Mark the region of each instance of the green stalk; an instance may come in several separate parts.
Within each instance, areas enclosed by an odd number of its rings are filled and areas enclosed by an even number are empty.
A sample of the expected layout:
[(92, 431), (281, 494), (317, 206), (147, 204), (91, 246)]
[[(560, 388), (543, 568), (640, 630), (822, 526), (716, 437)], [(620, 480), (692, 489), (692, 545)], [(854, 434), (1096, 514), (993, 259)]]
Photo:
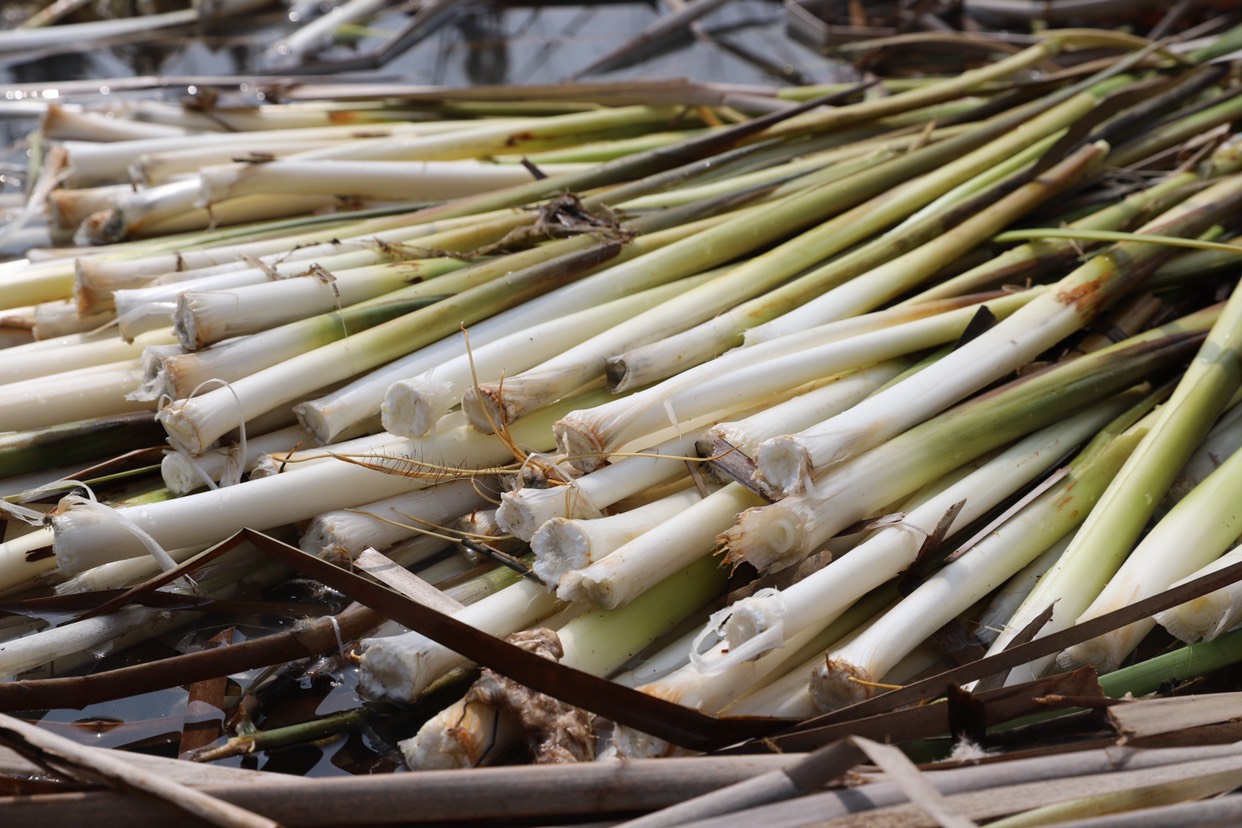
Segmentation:
[[(674, 106), (627, 106), (595, 109), (585, 112), (534, 118), (523, 121), (508, 120), (495, 124), (484, 121), (472, 129), (443, 134), (417, 135), (398, 134), (388, 138), (365, 142), (350, 142), (341, 146), (303, 153), (290, 160), (392, 160), (421, 161), (467, 159), (557, 148), (632, 133), (649, 131), (652, 126), (676, 122), (683, 114)], [(277, 161), (268, 166), (279, 166), (283, 161)]]
[(1206, 134), (1216, 127), (1233, 122), (1242, 114), (1242, 96), (1233, 91), (1222, 95), (1224, 100), (1206, 109), (1157, 127), (1142, 131), (1141, 136), (1130, 142), (1118, 146), (1110, 158), (1110, 163), (1122, 168), (1131, 166), (1154, 154)]
[[(1237, 452), (1169, 511), (1131, 553), (1078, 620), (1085, 621), (1159, 592), (1211, 562), (1233, 545), (1242, 531), (1242, 520), (1233, 506), (1233, 500), (1242, 479), (1242, 453)], [(1114, 670), (1156, 624), (1156, 618), (1147, 618), (1069, 648), (1058, 661), (1068, 664), (1090, 664), (1103, 673)], [(1160, 440), (1159, 423), (1149, 433), (1150, 440)], [(1112, 560), (1104, 558), (1099, 562), (1106, 568)], [(1179, 400), (1175, 391), (1170, 407)], [(1077, 549), (1075, 544), (1066, 554)]]
[[(1242, 263), (1242, 252), (1227, 251), (1219, 249), (1210, 250), (1193, 250), (1175, 256), (1159, 268), (1144, 284), (1149, 290), (1158, 290), (1177, 284), (1183, 284), (1189, 281), (1215, 276)], [(1242, 248), (1242, 236), (1233, 236), (1225, 240), (1228, 245)]]
[(403, 292), (402, 301), (412, 306), (421, 290), (424, 296), (423, 303), (428, 304), (472, 286), (479, 275), (473, 271), (457, 274), (470, 263), (450, 256), (368, 266), (332, 273), (325, 270), (304, 278), (282, 279), (228, 290), (186, 290), (179, 294), (173, 320), (179, 338), (186, 350), (199, 350), (223, 340), (269, 330), (276, 326), (384, 297), (403, 288), (417, 286), (417, 290)]
[[(327, 193), (352, 198), (433, 203), (470, 196), (520, 184), (533, 178), (530, 171), (519, 165), (493, 163), (474, 160), (446, 161), (395, 161), (322, 159), (300, 160), (301, 156), (289, 156), (270, 163), (217, 165), (203, 168), (197, 173), (199, 184), (196, 206), (213, 208), (213, 212), (233, 201), (248, 196), (292, 196)], [(581, 170), (586, 165), (547, 165), (545, 172), (550, 176), (569, 174)]]
[[(930, 208), (882, 237), (791, 282), (680, 334), (613, 358), (609, 365), (610, 382), (619, 391), (667, 377), (669, 366), (695, 365), (740, 342), (743, 332), (750, 330), (760, 337), (756, 325), (771, 323), (770, 336), (812, 324), (800, 321), (803, 314), (790, 312), (802, 309), (812, 297), (937, 237), (957, 220), (951, 212), (946, 216), (928, 215)], [(1034, 148), (1030, 140), (1049, 135), (1089, 113), (1105, 95), (1127, 81), (1123, 78), (1108, 78), (1114, 68), (1036, 103), (993, 118), (990, 124), (1005, 124), (1001, 137), (973, 151), (964, 141), (981, 136), (975, 131), (944, 141), (940, 148), (955, 150), (946, 166), (922, 179), (898, 186), (796, 239), (800, 246), (820, 245), (821, 259), (882, 229), (918, 207), (927, 205), (929, 192), (938, 195), (946, 190), (937, 189), (969, 169), (987, 182), (989, 171), (996, 175), (1008, 163), (1020, 162), (1023, 147)], [(741, 270), (758, 269), (758, 259)], [(781, 323), (769, 321), (782, 316)]]
[[(811, 299), (932, 239), (961, 218), (959, 213), (910, 215), (960, 186), (968, 193), (994, 182), (1013, 164), (1019, 166), (1028, 159), (1025, 154), (1045, 150), (1053, 135), (1089, 112), (1097, 101), (1093, 95), (1082, 93), (1016, 125), (1010, 112), (977, 129), (879, 166), (868, 173), (869, 177), (885, 170), (885, 189), (867, 201), (841, 213), (771, 251), (740, 265), (729, 278), (754, 287), (732, 301), (749, 300), (688, 330), (613, 358), (608, 367), (611, 384), (618, 392), (663, 379), (673, 370), (695, 365), (741, 342), (742, 332), (808, 304)], [(781, 286), (779, 282), (860, 242), (906, 218), (910, 219), (890, 232)], [(1006, 129), (993, 139), (997, 125)]]
[(869, 100), (821, 112), (811, 112), (793, 118), (766, 131), (764, 137), (792, 137), (839, 129), (872, 120), (951, 100), (969, 94), (991, 83), (1030, 69), (1059, 53), (1066, 44), (1059, 38), (1051, 37), (1018, 53), (980, 68), (968, 70), (955, 77), (934, 82), (893, 95)]
[(1236, 628), (1210, 641), (1202, 641), (1167, 652), (1100, 676), (1099, 682), (1104, 694), (1115, 699), (1128, 694), (1143, 696), (1156, 692), (1165, 684), (1197, 678), (1234, 665), (1242, 661), (1242, 628)]
[(17, 431), (0, 434), (0, 479), (49, 468), (85, 463), (139, 448), (158, 445), (163, 438), (148, 411), (126, 414), (112, 415), (48, 426), (26, 431)]
[[(1237, 626), (1242, 605), (1239, 596), (1242, 590), (1236, 582), (1185, 603), (1156, 614), (1154, 619), (1176, 638), (1187, 643), (1215, 638), (1225, 631)], [(1210, 574), (1242, 560), (1242, 549), (1236, 546), (1228, 552), (1208, 564), (1176, 582), (1175, 587), (1196, 577)]]
[(208, 762), (238, 756), (246, 756), (261, 751), (268, 751), (311, 742), (363, 728), (374, 717), (374, 713), (366, 708), (356, 708), (335, 713), (297, 724), (260, 730), (229, 738), (222, 744), (199, 749), (183, 757), (191, 761)]
[[(778, 319), (749, 332), (754, 342), (871, 310), (893, 299), (943, 269), (1002, 229), (1049, 199), (1094, 177), (1100, 172), (1108, 148), (1098, 145), (1089, 145), (1081, 148), (1055, 166), (992, 203), (981, 207), (979, 201), (992, 193), (982, 194), (980, 198), (949, 206), (944, 213), (926, 222), (933, 226), (939, 224), (939, 233), (924, 244), (790, 309)], [(1004, 192), (1010, 182), (1002, 182), (996, 189)]]

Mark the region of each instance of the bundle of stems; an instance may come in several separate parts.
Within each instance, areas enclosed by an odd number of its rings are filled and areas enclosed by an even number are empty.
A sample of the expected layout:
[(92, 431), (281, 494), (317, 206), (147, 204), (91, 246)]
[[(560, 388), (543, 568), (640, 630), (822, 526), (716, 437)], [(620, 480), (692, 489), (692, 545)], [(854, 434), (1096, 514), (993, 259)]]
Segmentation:
[[(757, 256), (677, 302), (645, 315), (624, 327), (624, 337), (593, 343), (600, 352), (630, 351), (645, 329), (665, 335), (671, 326), (681, 326), (722, 310), (748, 299), (775, 308), (767, 293), (789, 277), (863, 239), (908, 211), (921, 207), (956, 184), (976, 174), (995, 175), (988, 169), (1064, 124), (1067, 114), (1053, 109), (1052, 117), (1034, 118), (1022, 128), (946, 165), (945, 161), (991, 137), (995, 130), (1013, 123), (1011, 118), (998, 118), (996, 123), (930, 146), (909, 155), (888, 162), (787, 200), (781, 209), (766, 214), (764, 219), (787, 225), (792, 215), (833, 217), (764, 254)], [(494, 418), (521, 410), (527, 397), (539, 397), (547, 387), (556, 388), (547, 375), (561, 377), (567, 369), (555, 363), (533, 369), (531, 377), (519, 376), (509, 382), (502, 399), (495, 388), (482, 389), (491, 399)], [(645, 384), (651, 377), (613, 379), (618, 390)], [(812, 287), (803, 287), (803, 296), (833, 285), (832, 279), (822, 278)], [(859, 205), (859, 201), (879, 187), (886, 188), (884, 194)], [(668, 353), (664, 364), (691, 363)], [(737, 225), (725, 224), (719, 232), (737, 234)], [(925, 173), (917, 182), (900, 183), (912, 174)], [(561, 357), (561, 362), (584, 359), (570, 352)], [(996, 216), (1002, 227), (1007, 223), (1003, 216)], [(613, 373), (626, 370), (613, 365)], [(522, 383), (534, 386), (528, 391)]]
[[(459, 538), (517, 568), (449, 596), (412, 591), (494, 637), (555, 629), (562, 663), (619, 682), (702, 711), (804, 716), (866, 698), (940, 658), (926, 640), (957, 618), (969, 626), (1003, 582), (1028, 595), (1019, 610), (989, 616), (999, 651), (1052, 603), (1048, 632), (1159, 591), (1220, 557), (1241, 532), (1226, 502), (1242, 462), (1227, 406), (1237, 403), (1238, 249), (1231, 244), (1242, 187), (1242, 147), (1229, 133), (1239, 105), (1228, 72), (1194, 67), (1235, 43), (1237, 32), (1187, 59), (1108, 32), (1066, 31), (959, 76), (913, 84), (879, 97), (852, 88), (824, 107), (823, 91), (680, 90), (637, 104), (588, 87), (558, 90), (544, 112), (507, 100), (420, 104), (424, 96), (195, 114), (150, 104), (110, 113), (48, 113), (47, 134), (71, 141), (39, 182), (84, 240), (113, 241), (69, 256), (46, 250), (0, 268), (0, 303), (19, 324), (80, 326), (80, 334), (0, 351), (0, 485), (36, 470), (96, 458), (89, 434), (120, 428), (110, 445), (146, 452), (116, 473), (88, 469), (91, 496), (65, 498), (42, 525), (0, 541), (0, 593), (27, 591), (81, 572), (65, 591), (143, 578), (241, 530), (297, 526), (303, 550), (345, 562), (393, 584), (392, 566), (419, 566)], [(542, 712), (523, 713), (505, 678), (490, 674), (406, 746), (411, 766), (479, 764), (479, 746), (501, 747)], [(447, 643), (384, 624), (361, 643), (360, 694), (410, 704), (466, 660)], [(1026, 74), (1065, 49), (1104, 46), (1126, 54), (1028, 84)], [(1148, 619), (1104, 637), (1119, 642), (1101, 664), (1113, 668), (1157, 622)], [(14, 491), (0, 510), (40, 523), (49, 495)], [(622, 725), (614, 752), (645, 756), (667, 748)], [(155, 616), (129, 608), (97, 625), (105, 636)], [(170, 454), (127, 414), (157, 412)], [(1236, 620), (1226, 609), (1198, 627), (1216, 636)], [(749, 118), (718, 104), (730, 95), (765, 115)], [(476, 560), (460, 555), (434, 571), (460, 573)], [(247, 203), (268, 220), (230, 225)], [(375, 200), (374, 209), (350, 209), (341, 196)], [(132, 166), (134, 187), (107, 175)], [(1182, 474), (1181, 498), (1159, 503)], [(1140, 171), (1119, 185), (1117, 164)], [(1170, 557), (1171, 538), (1195, 551)], [(1191, 243), (1217, 249), (1174, 256)], [(331, 203), (335, 216), (303, 215)]]
[[(1080, 618), (1086, 620), (1112, 607), (1128, 604), (1161, 590), (1216, 558), (1232, 545), (1240, 532), (1232, 509), (1224, 505), (1235, 485), (1234, 476), (1242, 465), (1242, 456), (1236, 452), (1180, 501), (1144, 537)], [(1242, 383), (1238, 359), (1238, 339), (1242, 322), (1242, 295), (1236, 289), (1193, 361), (1186, 371), (1152, 431), (1128, 471), (1167, 464), (1166, 469), (1147, 472), (1143, 506), (1129, 511), (1130, 520), (1143, 521), (1155, 511), (1146, 507), (1146, 498), (1161, 499), (1173, 478), (1167, 467), (1179, 468), (1189, 454), (1188, 448), (1201, 439)], [(1100, 639), (1077, 645), (1065, 653), (1067, 661), (1085, 661), (1105, 672), (1116, 668), (1155, 622), (1149, 621), (1121, 628)], [(1181, 554), (1171, 555), (1167, 550), (1171, 539), (1186, 546)], [(1114, 517), (1112, 527), (1124, 537), (1137, 537), (1137, 532), (1123, 530)]]
[(1141, 423), (1128, 428), (1118, 426), (1134, 419), (1128, 412), (1103, 431), (1068, 466), (1056, 482), (990, 532), (923, 583), (848, 646), (830, 652), (812, 680), (811, 691), (821, 709), (831, 710), (870, 696), (875, 682), (918, 643), (916, 636), (900, 634), (917, 619), (919, 630), (935, 631), (979, 600), (1077, 525), (1134, 448), (1145, 426)]
[[(833, 260), (774, 291), (747, 302), (688, 331), (615, 357), (609, 365), (613, 383), (619, 389), (661, 378), (659, 365), (692, 364), (740, 341), (743, 332), (752, 342), (856, 312), (835, 290), (808, 303), (810, 298), (884, 263), (909, 286), (933, 272), (987, 235), (990, 221), (1005, 225), (1004, 209), (1029, 210), (1031, 203), (1015, 196), (1017, 203), (981, 210), (987, 203), (987, 194), (974, 193), (975, 198), (953, 210), (953, 202), (1003, 177), (1049, 148), (1041, 139), (1084, 116), (1116, 83), (1107, 81), (1107, 71), (1073, 87), (1079, 94), (1051, 97), (1034, 108), (1021, 108), (993, 119), (996, 126), (1020, 128), (960, 157), (936, 171), (906, 183), (818, 227), (810, 236), (816, 240), (832, 237), (842, 242), (829, 250), (840, 250), (891, 222), (903, 212), (923, 207), (895, 228), (846, 256)], [(933, 240), (964, 214), (976, 211), (974, 229), (962, 231), (917, 254), (912, 248)], [(969, 150), (982, 133), (978, 129), (943, 142), (940, 149)], [(885, 291), (902, 292), (878, 275), (870, 280), (881, 283), (873, 291), (862, 288), (873, 301), (886, 299)], [(1002, 181), (995, 191), (1003, 195), (1014, 184)], [(965, 177), (979, 173), (976, 181), (963, 183)], [(1121, 219), (1114, 210), (1104, 221)], [(954, 190), (945, 194), (946, 186), (962, 183)], [(763, 326), (778, 316), (783, 321)], [(972, 242), (971, 231), (981, 234)]]
[[(1116, 429), (1108, 424), (1127, 395), (1121, 395), (1115, 400), (1106, 400), (1022, 439), (982, 462), (978, 467), (953, 474), (933, 485), (934, 490), (903, 510), (897, 523), (879, 529), (839, 559), (784, 590), (771, 591), (734, 602), (725, 617), (718, 621), (721, 635), (730, 643), (728, 660), (744, 660), (781, 646), (784, 636), (813, 624), (827, 624), (866, 593), (913, 565), (930, 537), (950, 535), (976, 521), (1046, 471), (1070, 448), (1083, 442), (1102, 429), (1110, 433)], [(940, 526), (948, 514), (952, 518), (947, 526)]]
[[(1238, 375), (1234, 359), (1237, 294), (1236, 289), (1203, 345), (1143, 441), (1094, 508), (1060, 560), (1023, 603), (1006, 632), (992, 646), (993, 651), (1006, 645), (1016, 628), (1053, 604), (1053, 616), (1040, 632), (1042, 636), (1064, 628), (1093, 607), (1129, 603), (1145, 593), (1143, 587), (1133, 587), (1135, 574), (1151, 568), (1157, 581), (1166, 586), (1225, 551), (1234, 538), (1209, 543), (1202, 558), (1191, 557), (1187, 568), (1168, 577), (1146, 562), (1154, 553), (1147, 551), (1137, 558), (1130, 557), (1148, 522), (1184, 464), (1238, 389)], [(1135, 631), (1122, 631), (1108, 637), (1117, 644), (1112, 649), (1100, 642), (1100, 666), (1113, 670), (1136, 643)], [(1045, 661), (1011, 672), (1011, 681), (1044, 668)], [(1121, 568), (1127, 573), (1112, 591), (1107, 587)], [(1218, 525), (1211, 519), (1200, 526), (1211, 531)]]
[[(1132, 385), (1197, 346), (1216, 317), (1215, 309), (1199, 312), (1088, 355), (1012, 381), (985, 394), (970, 399), (817, 476), (805, 492), (744, 513), (720, 541), (731, 563), (750, 562), (762, 571), (796, 562), (847, 526), (972, 459), (1062, 417), (1079, 406)], [(860, 406), (937, 369), (962, 350), (958, 350), (865, 400)]]
[(657, 384), (594, 409), (573, 412), (557, 424), (558, 446), (583, 466), (630, 443), (726, 408), (738, 408), (824, 376), (854, 370), (881, 361), (919, 353), (925, 349), (945, 344), (961, 336), (983, 304), (993, 315), (1006, 316), (1034, 298), (1042, 289), (1035, 288), (1008, 296), (994, 297), (934, 315), (844, 338), (840, 334), (856, 326), (827, 324), (750, 348), (736, 349)]
[[(1090, 259), (1036, 299), (933, 366), (880, 393), (819, 426), (823, 438), (815, 449), (779, 455), (781, 462), (762, 467), (763, 476), (777, 491), (790, 492), (805, 486), (816, 470), (837, 464), (901, 432), (947, 406), (1034, 359), (1040, 353), (1085, 326), (1106, 305), (1150, 273), (1169, 252), (1166, 246), (1136, 241), (1119, 243)], [(1235, 174), (1196, 194), (1143, 227), (1138, 234), (1196, 235), (1207, 229), (1242, 197), (1242, 179)], [(1218, 159), (1230, 170), (1242, 156), (1235, 151)]]
[[(58, 565), (65, 572), (77, 571), (106, 560), (148, 553), (131, 528), (136, 527), (167, 549), (221, 538), (244, 527), (267, 528), (306, 519), (330, 509), (356, 506), (431, 485), (449, 469), (471, 470), (470, 475), (512, 460), (511, 443), (498, 437), (481, 435), (463, 424), (446, 425), (420, 441), (397, 441), (372, 459), (362, 456), (359, 463), (315, 463), (298, 472), (248, 480), (242, 484), (196, 493), (174, 500), (116, 511), (111, 519), (99, 512), (68, 506), (52, 519)], [(512, 437), (525, 445), (550, 445), (549, 422), (565, 410), (571, 400), (515, 425)]]

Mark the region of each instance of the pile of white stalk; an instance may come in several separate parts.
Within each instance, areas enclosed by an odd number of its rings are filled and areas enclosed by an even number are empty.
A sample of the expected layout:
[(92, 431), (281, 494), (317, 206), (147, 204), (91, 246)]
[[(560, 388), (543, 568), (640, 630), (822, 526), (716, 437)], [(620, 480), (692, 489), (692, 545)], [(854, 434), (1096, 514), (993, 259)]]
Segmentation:
[[(1228, 244), (1242, 214), (1242, 145), (1229, 130), (1242, 114), (1235, 75), (1212, 63), (1239, 35), (1178, 58), (1129, 37), (1073, 30), (969, 72), (756, 121), (835, 90), (699, 90), (700, 99), (611, 107), (583, 95), (576, 104), (421, 107), (415, 95), (195, 113), (156, 103), (48, 105), (37, 138), (41, 160), (21, 224), (76, 243), (0, 264), (0, 492), (9, 530), (0, 546), (0, 595), (132, 585), (245, 528), (299, 532), (302, 549), (371, 570), (388, 557), (430, 582), (452, 568), (462, 538), (502, 547), (530, 567), (530, 577), (424, 598), (497, 637), (539, 629), (539, 653), (705, 712), (802, 717), (853, 703), (944, 662), (936, 634), (951, 624), (996, 652), (1051, 605), (1047, 634), (1151, 595), (1226, 558), (1242, 530), (1234, 499), (1242, 480), (1242, 295), (1235, 289), (1242, 248)], [(428, 723), (402, 747), (411, 767), (478, 765), (518, 740), (532, 714), (489, 684)], [(0, 677), (18, 677), (83, 651), (174, 627), (177, 614), (131, 609), (58, 629), (0, 629)], [(424, 636), (386, 626), (359, 642), (361, 697), (413, 703), (465, 659)], [(1115, 670), (1158, 622), (1187, 642), (1229, 630), (1242, 614), (1238, 590), (1214, 595), (1011, 672), (1009, 682), (1080, 663)], [(1113, 55), (1032, 98), (1020, 83), (1058, 53), (1100, 47)], [(618, 727), (606, 753), (646, 756), (672, 747)], [(55, 483), (99, 461), (157, 445), (165, 456), (77, 475), (86, 485)], [(540, 756), (584, 758), (595, 747), (551, 745)]]

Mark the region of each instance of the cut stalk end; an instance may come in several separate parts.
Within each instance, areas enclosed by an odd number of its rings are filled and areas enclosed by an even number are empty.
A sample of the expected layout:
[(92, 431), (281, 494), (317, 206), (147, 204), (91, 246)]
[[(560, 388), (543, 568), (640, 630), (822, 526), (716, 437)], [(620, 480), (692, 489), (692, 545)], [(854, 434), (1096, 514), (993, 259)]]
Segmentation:
[(522, 540), (529, 542), (544, 523), (555, 518), (587, 518), (602, 517), (602, 512), (594, 506), (582, 491), (572, 484), (544, 489), (524, 488), (501, 494), (501, 504), (497, 512), (497, 520), (507, 531)]
[(416, 379), (397, 381), (390, 385), (381, 408), (382, 425), (385, 430), (393, 434), (409, 438), (423, 437), (430, 432), (440, 417), (451, 409), (456, 402), (451, 383)]
[(830, 712), (865, 700), (874, 695), (875, 679), (866, 669), (854, 664), (828, 658), (824, 663), (812, 673), (810, 687), (812, 698), (821, 711)]
[(757, 482), (767, 492), (776, 497), (783, 497), (803, 491), (814, 472), (810, 454), (796, 435), (783, 435), (761, 442), (755, 456)]
[(524, 412), (510, 409), (510, 405), (499, 385), (494, 383), (487, 383), (473, 386), (464, 392), (461, 405), (472, 427), (484, 434), (495, 433), (497, 428), (503, 427)]
[(778, 571), (804, 557), (802, 523), (796, 516), (766, 507), (756, 507), (747, 510), (740, 515), (736, 524), (721, 535), (718, 540), (718, 548), (724, 552), (724, 563), (733, 567), (745, 562), (752, 564), (762, 573)]
[(579, 412), (571, 412), (552, 426), (559, 451), (566, 455), (568, 462), (583, 473), (588, 473), (606, 465), (608, 450), (604, 440), (584, 421), (579, 421), (574, 415)]
[(530, 541), (535, 558), (533, 569), (545, 584), (554, 585), (569, 571), (586, 567), (594, 561), (590, 538), (574, 520), (566, 518), (552, 518), (542, 524), (532, 537)]

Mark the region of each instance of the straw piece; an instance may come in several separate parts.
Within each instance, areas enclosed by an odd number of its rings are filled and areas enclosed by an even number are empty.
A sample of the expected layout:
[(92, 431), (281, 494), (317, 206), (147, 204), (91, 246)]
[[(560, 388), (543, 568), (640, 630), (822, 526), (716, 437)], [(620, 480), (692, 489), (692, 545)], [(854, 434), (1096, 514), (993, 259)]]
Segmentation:
[[(781, 756), (714, 757), (588, 763), (550, 767), (505, 767), (332, 778), (307, 781), (300, 778), (249, 785), (218, 785), (205, 789), (231, 802), (261, 810), (287, 826), (369, 824), (428, 824), (487, 819), (509, 822), (552, 814), (590, 818), (602, 812), (631, 813), (653, 810), (731, 784), (801, 759), (797, 754)], [(108, 792), (67, 795), (0, 797), (6, 828), (43, 828), (50, 824), (80, 824), (98, 828), (130, 828), (138, 824), (165, 824), (171, 813), (159, 803), (124, 798)]]

